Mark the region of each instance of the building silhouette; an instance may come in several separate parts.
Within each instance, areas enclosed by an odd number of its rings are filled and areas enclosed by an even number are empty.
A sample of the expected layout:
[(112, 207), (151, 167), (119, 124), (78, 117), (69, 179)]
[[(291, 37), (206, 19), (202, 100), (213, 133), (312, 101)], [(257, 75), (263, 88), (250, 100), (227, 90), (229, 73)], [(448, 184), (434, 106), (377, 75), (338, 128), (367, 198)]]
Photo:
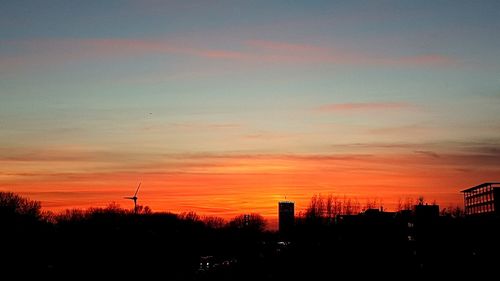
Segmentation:
[(465, 215), (469, 216), (474, 215), (500, 215), (500, 182), (488, 182), (490, 183), (485, 183), (463, 190), (462, 192), (464, 195), (464, 207)]
[(279, 232), (282, 233), (286, 233), (290, 232), (294, 225), (294, 202), (288, 201), (282, 201), (278, 203), (279, 211)]
[(423, 221), (427, 222), (435, 220), (439, 218), (439, 205), (434, 204), (430, 205), (421, 203), (414, 206), (414, 211), (416, 219), (417, 220)]

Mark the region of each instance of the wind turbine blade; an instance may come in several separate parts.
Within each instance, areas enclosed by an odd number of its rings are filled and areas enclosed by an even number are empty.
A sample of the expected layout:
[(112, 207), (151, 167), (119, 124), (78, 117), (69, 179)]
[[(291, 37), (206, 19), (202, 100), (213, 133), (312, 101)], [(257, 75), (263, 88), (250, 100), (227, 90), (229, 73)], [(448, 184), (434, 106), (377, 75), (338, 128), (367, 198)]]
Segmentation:
[(123, 197), (126, 199), (133, 199), (133, 197)]
[(136, 191), (134, 195), (135, 198), (141, 185), (141, 183), (139, 183), (139, 184)]

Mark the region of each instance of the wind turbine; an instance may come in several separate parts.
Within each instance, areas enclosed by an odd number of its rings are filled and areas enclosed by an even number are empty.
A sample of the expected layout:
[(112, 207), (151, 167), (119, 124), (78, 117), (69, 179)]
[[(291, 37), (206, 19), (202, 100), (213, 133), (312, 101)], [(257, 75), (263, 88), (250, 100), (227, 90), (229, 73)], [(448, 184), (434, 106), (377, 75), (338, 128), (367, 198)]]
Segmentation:
[(123, 197), (126, 199), (130, 199), (134, 201), (134, 213), (137, 213), (137, 198), (138, 200), (137, 194), (139, 189), (141, 185), (141, 184), (140, 182), (133, 197)]

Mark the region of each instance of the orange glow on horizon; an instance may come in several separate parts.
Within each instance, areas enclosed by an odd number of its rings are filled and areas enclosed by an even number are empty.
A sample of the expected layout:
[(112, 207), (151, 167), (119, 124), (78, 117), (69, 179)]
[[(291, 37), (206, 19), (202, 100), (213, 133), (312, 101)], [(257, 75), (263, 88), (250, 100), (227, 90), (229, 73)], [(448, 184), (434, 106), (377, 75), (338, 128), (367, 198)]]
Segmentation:
[[(46, 162), (36, 163), (10, 162), (10, 172), (1, 175), (2, 189), (16, 192), (41, 201), (44, 209), (58, 211), (70, 208), (103, 207), (114, 201), (125, 208), (131, 207), (131, 203), (121, 198), (133, 194), (137, 182), (142, 182), (138, 203), (150, 207), (155, 211), (181, 212), (194, 211), (203, 216), (218, 216), (228, 219), (242, 213), (259, 213), (268, 218), (272, 228), (275, 223), (277, 212), (277, 202), (286, 198), (295, 201), (297, 214), (305, 209), (311, 197), (316, 194), (326, 195), (331, 194), (341, 199), (345, 197), (355, 199), (362, 206), (369, 200), (376, 200), (387, 209), (395, 209), (398, 200), (415, 199), (421, 195), (429, 202), (435, 201), (443, 207), (451, 205), (461, 205), (460, 189), (494, 178), (496, 171), (485, 169), (473, 177), (463, 171), (465, 164), (454, 164), (456, 156), (436, 158), (418, 154), (406, 155), (388, 155), (253, 155), (191, 156), (172, 158), (156, 165), (145, 165), (141, 168), (104, 171), (73, 172), (76, 168), (62, 160), (45, 167)], [(40, 172), (21, 173), (22, 168), (29, 168)], [(50, 167), (64, 170), (56, 174), (49, 172)]]

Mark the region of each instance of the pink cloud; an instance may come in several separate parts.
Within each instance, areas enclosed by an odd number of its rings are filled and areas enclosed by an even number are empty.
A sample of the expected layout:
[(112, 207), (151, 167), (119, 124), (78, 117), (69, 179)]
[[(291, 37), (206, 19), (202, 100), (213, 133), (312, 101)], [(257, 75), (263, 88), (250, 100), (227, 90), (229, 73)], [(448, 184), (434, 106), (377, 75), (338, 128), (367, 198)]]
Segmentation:
[(1, 43), (17, 46), (26, 53), (13, 57), (0, 57), (0, 65), (5, 71), (20, 66), (30, 66), (34, 64), (44, 64), (63, 63), (69, 60), (96, 58), (110, 58), (124, 56), (139, 56), (153, 54), (168, 54), (199, 57), (209, 59), (238, 61), (248, 63), (258, 62), (273, 63), (289, 63), (357, 65), (406, 66), (447, 66), (455, 64), (455, 60), (449, 57), (437, 54), (398, 56), (377, 55), (373, 53), (338, 49), (329, 46), (325, 47), (305, 44), (259, 40), (250, 40), (242, 42), (241, 47), (237, 50), (205, 47), (174, 40), (130, 39), (112, 38), (108, 39), (78, 39), (34, 40), (6, 41)]
[(198, 49), (192, 49), (187, 52), (200, 57), (212, 58), (217, 59), (217, 58), (222, 59), (232, 59), (241, 60), (248, 59), (252, 56), (241, 52), (234, 51), (220, 50)]
[(296, 53), (299, 52), (305, 53), (318, 52), (323, 53), (331, 51), (331, 49), (312, 45), (300, 44), (295, 44), (283, 42), (270, 41), (264, 40), (246, 40), (246, 45), (260, 49), (269, 50), (279, 51), (280, 53), (285, 52), (289, 53), (292, 52)]
[(59, 64), (76, 60), (103, 58), (113, 58), (127, 56), (141, 56), (153, 54), (169, 54), (199, 57), (211, 59), (238, 60), (246, 60), (252, 57), (251, 55), (236, 51), (196, 47), (179, 42), (173, 42), (165, 40), (123, 39), (110, 38), (112, 39), (64, 39), (50, 40), (46, 39), (38, 40), (25, 40), (1, 42), (15, 46), (23, 50), (23, 55), (4, 57), (0, 57), (0, 69), (7, 71), (21, 67), (26, 67), (36, 65)]
[(403, 56), (396, 56), (378, 55), (373, 53), (347, 50), (342, 50), (332, 47), (327, 47), (304, 44), (294, 44), (285, 42), (281, 42), (261, 40), (248, 40), (245, 45), (259, 49), (259, 52), (264, 52), (263, 56), (264, 58), (292, 62), (302, 62), (351, 65), (363, 64), (368, 65), (395, 65), (418, 66), (448, 66), (458, 63), (452, 58), (447, 56), (436, 54), (415, 55)]
[(335, 112), (358, 111), (362, 111), (383, 110), (381, 111), (390, 110), (394, 110), (409, 109), (415, 107), (412, 105), (407, 103), (399, 102), (368, 102), (364, 103), (345, 103), (329, 104), (318, 107), (317, 110), (323, 112)]

